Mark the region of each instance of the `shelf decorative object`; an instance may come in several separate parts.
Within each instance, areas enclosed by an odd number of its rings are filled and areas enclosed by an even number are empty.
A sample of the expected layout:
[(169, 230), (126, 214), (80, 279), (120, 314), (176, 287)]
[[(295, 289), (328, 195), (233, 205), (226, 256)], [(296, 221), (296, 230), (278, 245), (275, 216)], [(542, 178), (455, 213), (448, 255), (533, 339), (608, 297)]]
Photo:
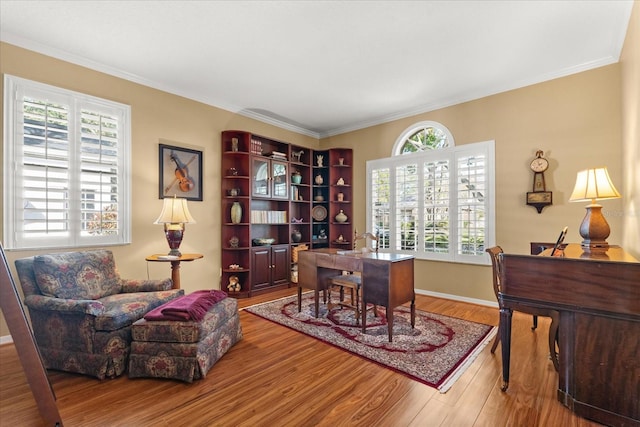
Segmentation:
[(241, 289), (241, 285), (238, 276), (234, 275), (233, 275), (229, 277), (229, 282), (227, 286), (227, 289), (231, 292), (239, 292)]
[(312, 216), (314, 220), (319, 221), (324, 221), (327, 215), (327, 211), (325, 207), (320, 205), (313, 207), (312, 214)]
[(302, 176), (299, 171), (294, 171), (291, 178), (293, 184), (300, 184), (302, 181)]
[(347, 215), (345, 214), (343, 210), (340, 210), (338, 214), (335, 216), (335, 220), (340, 223), (343, 223), (347, 221), (348, 219)]
[(316, 185), (322, 185), (324, 181), (323, 176), (319, 174), (315, 177), (314, 181)]
[(291, 240), (295, 243), (297, 243), (301, 241), (302, 239), (302, 234), (299, 230), (295, 229), (291, 234)]
[(231, 210), (231, 221), (233, 224), (237, 224), (241, 223), (242, 219), (242, 207), (238, 201), (232, 203)]

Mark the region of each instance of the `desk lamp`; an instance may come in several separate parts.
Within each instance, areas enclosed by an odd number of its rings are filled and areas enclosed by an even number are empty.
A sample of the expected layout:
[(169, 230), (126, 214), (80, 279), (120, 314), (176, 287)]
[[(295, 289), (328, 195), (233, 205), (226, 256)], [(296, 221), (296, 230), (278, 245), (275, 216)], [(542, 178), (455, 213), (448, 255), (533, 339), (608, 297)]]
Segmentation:
[(171, 250), (167, 255), (171, 256), (181, 257), (179, 247), (183, 238), (186, 223), (197, 223), (189, 212), (186, 199), (174, 197), (172, 198), (165, 198), (160, 216), (155, 220), (154, 224), (164, 224), (165, 235)]
[(574, 189), (569, 200), (570, 202), (591, 201), (590, 205), (586, 206), (586, 214), (582, 222), (579, 230), (580, 234), (583, 238), (582, 245), (583, 249), (607, 249), (609, 245), (606, 240), (610, 233), (610, 228), (601, 211), (602, 205), (596, 204), (596, 200), (619, 198), (621, 197), (612, 182), (610, 178), (606, 167), (589, 169), (578, 172)]

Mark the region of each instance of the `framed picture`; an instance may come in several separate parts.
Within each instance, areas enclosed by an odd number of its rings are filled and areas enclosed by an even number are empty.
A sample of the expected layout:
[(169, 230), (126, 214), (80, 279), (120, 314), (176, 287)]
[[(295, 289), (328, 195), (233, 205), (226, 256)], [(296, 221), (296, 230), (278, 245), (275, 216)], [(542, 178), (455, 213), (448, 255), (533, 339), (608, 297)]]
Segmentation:
[(203, 192), (202, 151), (200, 151), (172, 146), (160, 143), (159, 148), (159, 198), (172, 197), (176, 196), (180, 198), (185, 198), (189, 200), (203, 201)]

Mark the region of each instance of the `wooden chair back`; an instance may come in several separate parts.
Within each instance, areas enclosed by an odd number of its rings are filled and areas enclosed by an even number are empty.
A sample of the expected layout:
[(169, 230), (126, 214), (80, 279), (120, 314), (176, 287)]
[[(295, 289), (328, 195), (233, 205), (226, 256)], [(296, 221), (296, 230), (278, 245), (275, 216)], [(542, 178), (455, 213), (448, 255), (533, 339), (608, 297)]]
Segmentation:
[(498, 295), (501, 290), (501, 286), (500, 279), (502, 266), (500, 256), (504, 252), (500, 246), (494, 246), (485, 250), (490, 256), (492, 264), (493, 272), (493, 286), (495, 295), (498, 300)]

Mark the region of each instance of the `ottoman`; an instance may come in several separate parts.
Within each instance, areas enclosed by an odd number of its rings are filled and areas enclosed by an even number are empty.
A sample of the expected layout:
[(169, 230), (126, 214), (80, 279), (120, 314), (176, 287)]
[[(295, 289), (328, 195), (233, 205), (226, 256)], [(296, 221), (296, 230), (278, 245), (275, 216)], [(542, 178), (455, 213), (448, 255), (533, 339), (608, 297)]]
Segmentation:
[(149, 321), (143, 318), (132, 324), (132, 339), (128, 373), (129, 378), (143, 377), (165, 378), (191, 382), (205, 377), (210, 368), (237, 342), (243, 337), (239, 317), (237, 299), (227, 297), (213, 305), (199, 322), (193, 321), (159, 320)]

